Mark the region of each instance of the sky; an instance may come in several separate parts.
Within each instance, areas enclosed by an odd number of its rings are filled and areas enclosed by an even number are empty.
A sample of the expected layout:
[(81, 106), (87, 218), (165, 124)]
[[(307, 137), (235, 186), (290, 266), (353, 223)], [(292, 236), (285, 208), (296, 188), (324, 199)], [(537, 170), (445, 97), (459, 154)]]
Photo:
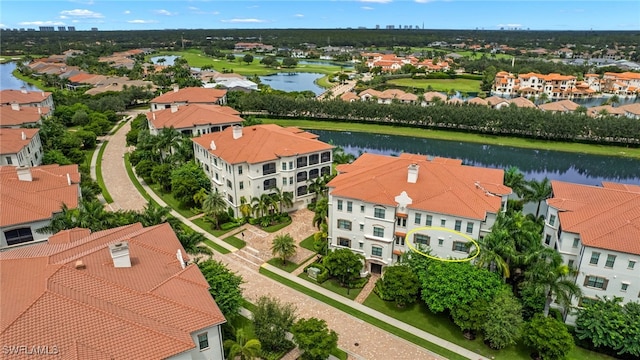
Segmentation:
[(77, 31), (90, 30), (94, 26), (101, 30), (199, 29), (321, 28), (375, 28), (378, 24), (382, 29), (388, 25), (407, 26), (429, 29), (475, 29), (496, 30), (500, 29), (561, 30), (640, 30), (640, 0), (573, 0), (565, 1), (543, 0), (502, 0), (492, 1), (470, 0), (256, 0), (132, 0), (0, 0), (0, 28), (37, 28), (41, 26), (75, 26)]

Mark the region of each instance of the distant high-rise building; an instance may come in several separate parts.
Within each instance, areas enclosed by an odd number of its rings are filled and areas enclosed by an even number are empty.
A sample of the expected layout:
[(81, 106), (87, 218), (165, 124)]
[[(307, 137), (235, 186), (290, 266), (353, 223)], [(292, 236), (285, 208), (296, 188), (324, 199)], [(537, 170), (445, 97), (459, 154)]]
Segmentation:
[(378, 24), (376, 24), (375, 27), (375, 29), (380, 29), (380, 25)]
[(67, 31), (76, 31), (76, 30), (75, 26), (68, 26), (67, 29)]
[(62, 31), (62, 32), (66, 31), (66, 27), (64, 26), (58, 26), (58, 31)]
[(388, 25), (387, 24), (386, 29), (395, 29), (395, 26), (393, 25)]
[(91, 31), (98, 31), (98, 28), (97, 27), (93, 27), (92, 26)]
[(52, 26), (40, 26), (39, 29), (39, 31), (44, 32), (55, 31), (55, 28)]

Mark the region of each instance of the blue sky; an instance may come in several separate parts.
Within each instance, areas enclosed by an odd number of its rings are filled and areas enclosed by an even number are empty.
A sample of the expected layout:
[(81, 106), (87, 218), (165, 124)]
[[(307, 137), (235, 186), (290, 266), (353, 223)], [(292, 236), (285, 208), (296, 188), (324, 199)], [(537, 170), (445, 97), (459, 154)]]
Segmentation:
[(77, 30), (87, 30), (93, 27), (106, 30), (174, 29), (178, 28), (197, 29), (252, 28), (373, 28), (378, 25), (383, 28), (387, 25), (422, 27), (429, 29), (485, 29), (516, 28), (538, 30), (640, 30), (640, 1), (634, 0), (613, 1), (589, 0), (584, 1), (522, 0), (483, 1), (475, 0), (300, 0), (293, 1), (279, 0), (179, 0), (134, 1), (114, 0), (0, 0), (0, 28), (36, 28), (40, 26), (75, 26)]

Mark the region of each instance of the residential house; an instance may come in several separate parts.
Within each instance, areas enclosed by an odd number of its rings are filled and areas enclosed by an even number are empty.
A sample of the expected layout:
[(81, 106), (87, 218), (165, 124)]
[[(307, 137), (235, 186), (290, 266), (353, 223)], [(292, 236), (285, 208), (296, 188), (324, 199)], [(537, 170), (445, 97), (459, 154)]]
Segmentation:
[(422, 95), (422, 99), (420, 103), (421, 106), (429, 106), (434, 105), (437, 103), (445, 103), (447, 100), (447, 96), (441, 93), (432, 91), (428, 91), (430, 92), (426, 92)]
[(605, 72), (602, 79), (603, 85), (603, 91), (606, 92), (623, 96), (632, 96), (640, 93), (640, 73), (629, 72), (619, 73)]
[(508, 107), (510, 103), (508, 99), (503, 98), (496, 96), (492, 96), (485, 99), (484, 99), (490, 107), (494, 108), (495, 109), (499, 109), (503, 107)]
[(359, 101), (361, 100), (359, 96), (356, 94), (352, 92), (344, 92), (340, 97), (341, 100), (348, 102), (352, 102)]
[(519, 79), (514, 75), (508, 72), (504, 71), (500, 71), (495, 75), (494, 86), (494, 93), (498, 95), (505, 95), (510, 96), (516, 93), (519, 89)]
[[(548, 207), (546, 216), (543, 238), (543, 245), (556, 249), (562, 257), (564, 263), (578, 272), (574, 280), (582, 291), (582, 298), (573, 299), (573, 306), (580, 306), (599, 297), (621, 297), (625, 303), (640, 299), (640, 218), (637, 213), (640, 208), (640, 186), (603, 182), (602, 187), (576, 184), (552, 180), (553, 197), (547, 200)], [(575, 324), (575, 313), (565, 313), (565, 321), (570, 324)]]
[(601, 92), (601, 82), (600, 75), (598, 74), (585, 74), (584, 76), (584, 80), (582, 80), (588, 84), (590, 89), (594, 90), (597, 92)]
[(467, 236), (477, 240), (489, 233), (498, 213), (506, 210), (507, 199), (512, 190), (503, 185), (503, 170), (462, 165), (462, 160), (429, 157), (406, 153), (396, 157), (365, 153), (351, 164), (338, 166), (338, 175), (328, 183), (329, 193), (329, 245), (331, 249), (347, 248), (365, 257), (365, 272), (381, 273), (384, 267), (396, 263), (409, 248), (406, 244), (429, 247), (433, 255), (442, 258), (463, 258), (468, 256)]
[(8, 89), (6, 90), (0, 90), (0, 106), (8, 106), (13, 104), (17, 104), (21, 107), (32, 107), (47, 108), (53, 110), (55, 109), (52, 93), (51, 92), (35, 91), (29, 91), (25, 89), (19, 90)]
[(243, 120), (240, 116), (239, 112), (228, 106), (196, 104), (190, 104), (179, 107), (174, 105), (167, 109), (149, 112), (146, 114), (149, 126), (150, 134), (157, 135), (162, 128), (172, 128), (188, 136), (198, 136), (209, 133), (221, 131), (230, 126), (235, 125), (241, 125)]
[(60, 212), (64, 204), (71, 210), (77, 207), (81, 196), (80, 187), (80, 173), (76, 164), (61, 166), (57, 165), (50, 165), (31, 167), (0, 166), (0, 248), (45, 240), (51, 234), (42, 234), (35, 231), (49, 224), (54, 214)]
[(610, 105), (604, 105), (600, 106), (591, 107), (587, 108), (587, 115), (594, 117), (599, 117), (605, 114), (608, 116), (613, 116), (617, 117), (626, 115), (624, 109), (618, 107), (614, 107)]
[(196, 264), (189, 261), (184, 249), (168, 223), (145, 228), (139, 223), (92, 233), (87, 229), (71, 229), (50, 236), (48, 242), (0, 252), (0, 285), (3, 290), (0, 294), (0, 341), (4, 344), (5, 354), (13, 358), (32, 358), (28, 354), (52, 355), (47, 357), (79, 360), (90, 359), (125, 359), (224, 360), (221, 326), (226, 320), (209, 292), (209, 285)]
[(570, 112), (574, 112), (580, 105), (570, 100), (559, 100), (561, 101), (550, 102), (538, 105), (538, 108), (542, 110), (542, 111), (559, 112), (565, 113)]
[(234, 49), (236, 51), (247, 51), (266, 52), (270, 52), (274, 50), (274, 47), (271, 45), (266, 45), (262, 43), (239, 42), (235, 44)]
[(533, 102), (526, 98), (521, 96), (522, 97), (518, 97), (514, 98), (508, 100), (509, 104), (516, 104), (514, 105), (520, 108), (537, 108), (537, 107)]
[(31, 167), (40, 165), (42, 161), (43, 150), (39, 134), (39, 129), (27, 128), (18, 129), (12, 128), (0, 128), (0, 166), (4, 166)]
[(482, 106), (489, 106), (488, 102), (486, 100), (479, 97), (475, 97), (473, 98), (468, 100), (467, 103), (467, 104), (471, 105)]
[(192, 104), (225, 105), (227, 101), (226, 95), (227, 91), (226, 89), (190, 87), (180, 89), (177, 85), (173, 87), (173, 91), (170, 91), (155, 98), (150, 101), (151, 111), (156, 111), (164, 109), (169, 109), (173, 105), (181, 106), (183, 105)]
[(227, 128), (221, 132), (209, 133), (193, 139), (196, 162), (201, 165), (207, 175), (211, 178), (213, 189), (223, 194), (228, 206), (234, 209), (236, 217), (241, 215), (239, 209), (243, 198), (249, 203), (252, 198), (275, 192), (276, 188), (283, 192), (292, 193), (293, 206), (284, 210), (295, 210), (303, 208), (316, 196), (309, 189), (309, 184), (319, 177), (331, 173), (333, 146), (320, 141), (317, 135), (292, 127), (284, 128), (273, 124), (244, 127), (234, 126)]
[(0, 106), (0, 128), (18, 128), (28, 126), (35, 126), (41, 123), (42, 118), (50, 117), (51, 113), (51, 108), (47, 107), (23, 107), (17, 103), (13, 103), (9, 106)]
[(632, 103), (630, 104), (622, 105), (617, 108), (620, 109), (624, 111), (624, 116), (634, 119), (640, 119), (640, 103)]

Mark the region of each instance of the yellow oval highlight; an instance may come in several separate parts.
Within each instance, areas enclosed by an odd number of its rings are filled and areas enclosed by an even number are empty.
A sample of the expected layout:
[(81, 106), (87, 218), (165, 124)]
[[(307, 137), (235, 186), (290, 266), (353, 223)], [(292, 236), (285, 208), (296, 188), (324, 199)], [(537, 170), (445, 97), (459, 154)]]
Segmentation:
[(417, 228), (411, 230), (406, 234), (405, 239), (410, 239), (410, 235), (417, 231), (424, 230), (439, 230), (449, 232), (462, 237), (468, 240), (475, 246), (476, 250), (475, 254), (470, 257), (462, 259), (444, 259), (427, 254), (419, 250), (413, 246), (411, 241), (406, 241), (407, 246), (412, 250), (417, 253), (430, 259), (437, 260), (445, 262), (463, 262), (470, 261), (477, 257), (480, 253), (480, 249), (478, 243), (474, 239), (467, 235), (451, 229), (439, 227), (426, 226)]

